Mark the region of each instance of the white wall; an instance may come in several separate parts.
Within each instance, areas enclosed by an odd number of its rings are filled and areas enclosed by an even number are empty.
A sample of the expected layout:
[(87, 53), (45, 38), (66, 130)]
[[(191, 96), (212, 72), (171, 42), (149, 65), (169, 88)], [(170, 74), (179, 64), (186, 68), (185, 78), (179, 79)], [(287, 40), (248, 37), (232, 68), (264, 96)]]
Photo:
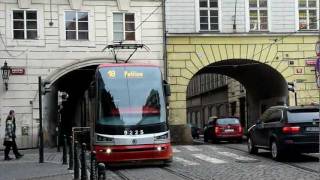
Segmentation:
[[(33, 0), (30, 9), (38, 11), (38, 40), (12, 40), (12, 9), (19, 9), (17, 0), (6, 0), (0, 2), (0, 30), (2, 41), (0, 38), (0, 67), (6, 60), (9, 66), (26, 68), (26, 75), (14, 75), (10, 76), (8, 91), (3, 91), (3, 87), (2, 78), (0, 81), (0, 115), (1, 119), (0, 126), (0, 140), (4, 135), (4, 120), (10, 109), (15, 109), (17, 118), (17, 127), (18, 144), (23, 147), (31, 147), (30, 140), (24, 140), (21, 137), (21, 126), (30, 126), (29, 132), (38, 132), (31, 127), (37, 124), (36, 119), (37, 107), (34, 105), (38, 103), (37, 95), (38, 84), (38, 76), (46, 77), (68, 64), (85, 60), (89, 61), (99, 58), (106, 57), (106, 59), (112, 59), (112, 55), (110, 51), (102, 52), (102, 49), (107, 45), (112, 43), (112, 17), (111, 12), (119, 11), (116, 0), (84, 0), (81, 9), (89, 12), (89, 41), (66, 41), (64, 35), (64, 10), (72, 10), (68, 0), (53, 0), (51, 8), (48, 0)], [(133, 55), (130, 62), (149, 63), (159, 65), (163, 68), (163, 41), (162, 14), (161, 2), (160, 0), (131, 0), (129, 11), (136, 13), (136, 26), (144, 22), (136, 32), (136, 43), (144, 43), (151, 50), (140, 49)], [(121, 59), (125, 59), (129, 56), (130, 52), (122, 52), (117, 56)], [(52, 17), (53, 26), (48, 25)], [(157, 9), (150, 17), (149, 14)]]
[[(198, 33), (200, 29), (197, 29), (197, 23), (199, 23), (198, 16), (198, 12), (199, 0), (166, 0), (166, 15), (167, 29), (168, 33)], [(269, 6), (269, 22), (270, 32), (280, 33), (283, 32), (292, 32), (296, 30), (296, 0), (268, 0)], [(237, 1), (236, 8), (236, 33), (247, 33), (249, 30), (249, 17), (248, 4), (249, 0), (219, 0), (221, 3), (220, 11), (221, 21), (221, 29), (220, 33), (233, 33), (233, 18), (231, 17), (235, 15), (235, 4)]]
[(195, 0), (166, 0), (166, 24), (168, 32), (169, 33), (188, 33), (195, 32), (196, 28), (195, 23)]

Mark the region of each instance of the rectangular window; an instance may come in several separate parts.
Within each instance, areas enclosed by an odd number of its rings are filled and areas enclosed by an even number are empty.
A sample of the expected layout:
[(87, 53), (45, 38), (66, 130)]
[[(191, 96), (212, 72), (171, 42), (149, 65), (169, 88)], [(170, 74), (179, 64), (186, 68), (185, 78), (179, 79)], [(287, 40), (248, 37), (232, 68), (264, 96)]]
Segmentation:
[(318, 30), (319, 28), (319, 22), (316, 20), (319, 19), (319, 1), (317, 0), (299, 0), (298, 4), (299, 24), (299, 30)]
[(88, 12), (71, 11), (67, 11), (66, 13), (65, 11), (65, 26), (66, 36), (66, 40), (88, 40), (89, 38), (88, 19)]
[(199, 0), (199, 4), (200, 26), (200, 31), (218, 31), (219, 29), (219, 15), (218, 4), (218, 0)]
[(37, 26), (37, 11), (21, 10), (13, 10), (13, 38), (16, 39), (37, 39), (38, 35)]
[(114, 41), (125, 41), (123, 40), (134, 41), (135, 39), (135, 17), (133, 13), (113, 13), (113, 33)]
[(268, 1), (266, 0), (249, 0), (249, 10), (250, 26), (250, 30), (253, 31), (264, 31), (268, 30)]

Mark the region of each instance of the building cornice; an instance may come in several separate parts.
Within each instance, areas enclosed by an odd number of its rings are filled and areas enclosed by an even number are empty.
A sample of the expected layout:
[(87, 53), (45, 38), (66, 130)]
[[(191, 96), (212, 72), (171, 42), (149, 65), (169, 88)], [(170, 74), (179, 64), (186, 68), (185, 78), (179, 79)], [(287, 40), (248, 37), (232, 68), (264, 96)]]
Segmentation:
[(167, 36), (170, 37), (183, 37), (187, 36), (194, 37), (259, 37), (278, 36), (317, 36), (319, 35), (318, 32), (298, 32), (294, 33), (167, 33)]

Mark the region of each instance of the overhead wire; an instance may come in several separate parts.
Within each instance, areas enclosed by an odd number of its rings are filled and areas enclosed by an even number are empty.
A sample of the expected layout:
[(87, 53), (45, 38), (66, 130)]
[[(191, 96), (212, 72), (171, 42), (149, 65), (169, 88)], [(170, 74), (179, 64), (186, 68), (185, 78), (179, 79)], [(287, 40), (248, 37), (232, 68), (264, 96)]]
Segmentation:
[[(142, 24), (146, 22), (160, 7), (162, 7), (163, 2), (161, 2), (160, 5), (157, 6), (144, 20), (140, 22), (140, 23), (135, 29), (135, 31), (142, 26)], [(135, 48), (133, 51), (126, 60), (123, 61), (125, 62), (126, 64), (129, 60), (137, 50), (139, 48)], [(118, 61), (117, 58), (117, 53), (114, 48), (110, 51), (112, 52), (116, 62)], [(147, 45), (143, 44), (143, 48), (148, 52), (150, 52), (151, 51), (149, 47)], [(102, 50), (102, 52), (106, 50), (108, 47), (108, 45), (106, 45)], [(120, 44), (124, 43), (121, 40)], [(119, 49), (118, 50), (119, 52)]]
[(157, 6), (146, 18), (142, 21), (141, 22), (135, 29), (136, 30), (144, 23), (157, 11), (161, 6), (162, 8), (163, 0), (160, 4), (160, 5)]

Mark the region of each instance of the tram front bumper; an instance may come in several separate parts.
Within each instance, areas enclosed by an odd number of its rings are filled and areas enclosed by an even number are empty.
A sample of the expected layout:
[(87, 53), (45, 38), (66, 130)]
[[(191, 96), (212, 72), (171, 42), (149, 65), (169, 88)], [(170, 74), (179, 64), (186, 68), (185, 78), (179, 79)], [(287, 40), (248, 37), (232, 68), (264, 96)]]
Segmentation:
[(135, 161), (142, 161), (153, 160), (158, 161), (156, 160), (170, 161), (172, 158), (172, 149), (171, 144), (167, 143), (169, 144), (162, 144), (140, 145), (135, 145), (127, 146), (123, 145), (115, 146), (97, 146), (99, 145), (94, 146), (96, 153), (97, 162), (113, 163), (117, 163)]

